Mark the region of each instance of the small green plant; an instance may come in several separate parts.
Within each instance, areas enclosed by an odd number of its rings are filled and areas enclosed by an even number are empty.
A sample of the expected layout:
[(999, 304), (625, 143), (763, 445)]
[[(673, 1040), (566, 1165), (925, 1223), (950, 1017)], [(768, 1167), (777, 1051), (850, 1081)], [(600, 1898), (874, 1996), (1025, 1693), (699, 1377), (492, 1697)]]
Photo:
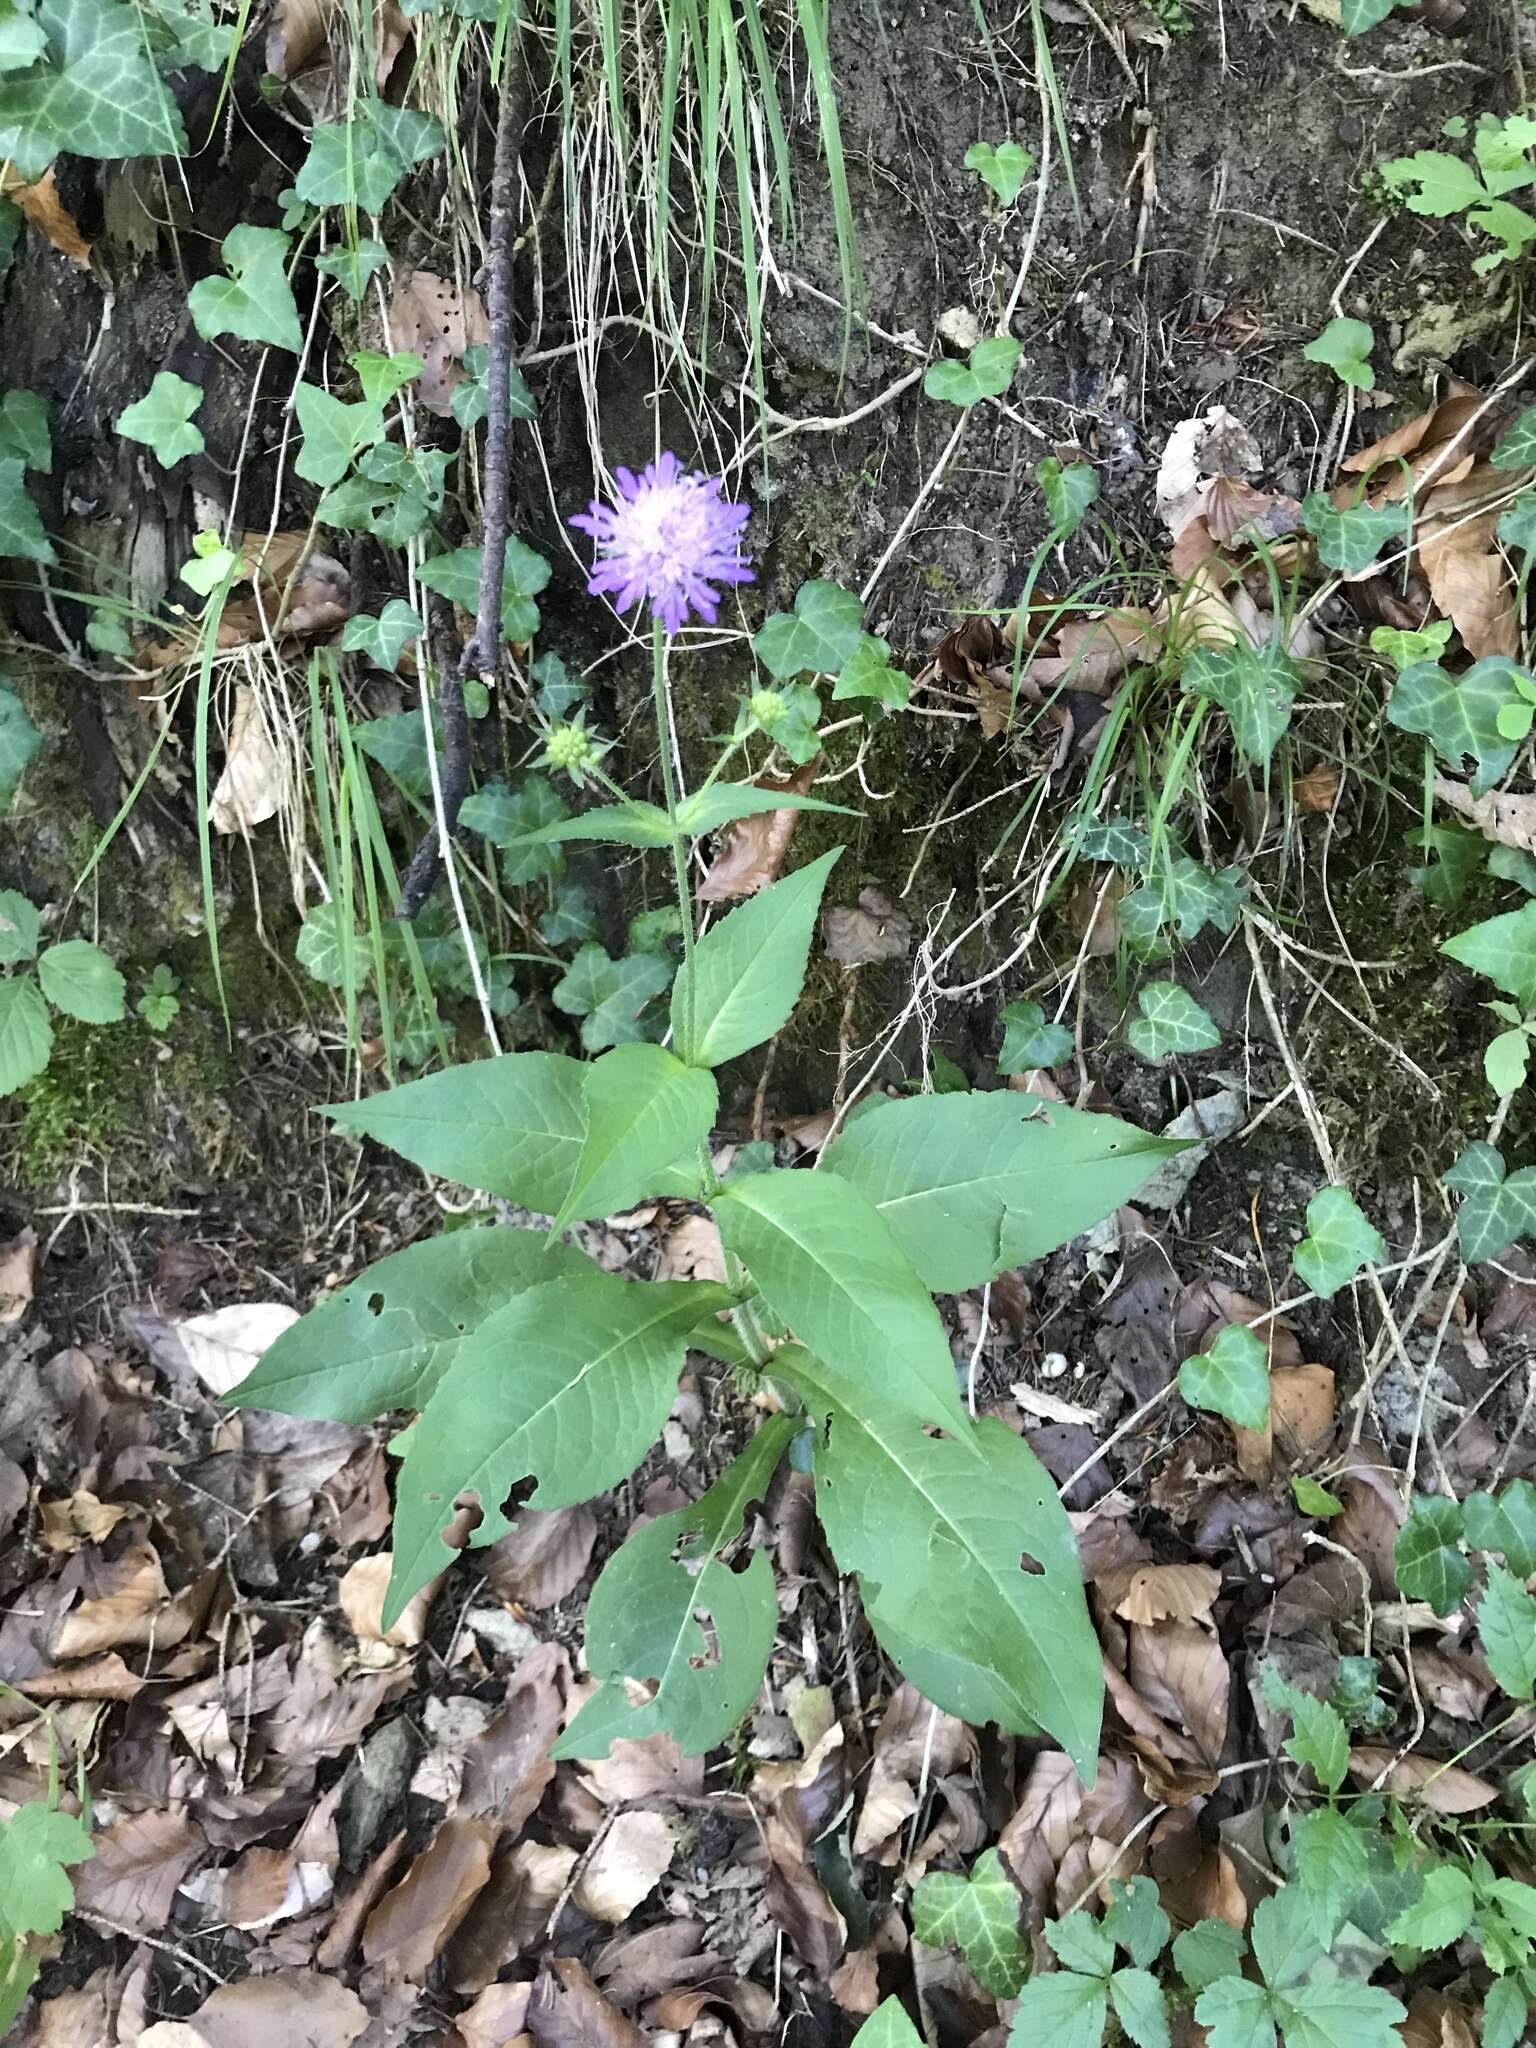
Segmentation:
[(49, 1006), (90, 1025), (121, 1022), (125, 1014), (125, 984), (107, 953), (86, 940), (66, 940), (39, 951), (39, 912), (31, 900), (15, 891), (0, 891), (0, 969), (10, 970), (0, 980), (0, 1096), (11, 1094), (46, 1069), (54, 1041)]
[[(39, 1959), (34, 1951), (36, 1940), (58, 1934), (75, 1901), (68, 1869), (94, 1856), (88, 1821), (90, 1808), (82, 1761), (77, 1791), (86, 1819), (61, 1811), (57, 1741), (45, 1714), (40, 1716), (48, 1746), (48, 1783), (45, 1798), (24, 1802), (8, 1820), (0, 1823), (0, 2034), (9, 2028), (18, 2015), (39, 1970)], [(10, 1705), (31, 1707), (6, 1686), (0, 1692)]]
[[(1381, 175), (1389, 188), (1402, 195), (1410, 212), (1438, 219), (1459, 215), (1497, 246), (1475, 258), (1473, 269), (1480, 276), (1517, 259), (1536, 238), (1536, 217), (1507, 197), (1536, 183), (1536, 167), (1529, 154), (1536, 145), (1536, 119), (1518, 112), (1502, 120), (1490, 114), (1479, 115), (1471, 134), (1471, 160), (1442, 151), (1421, 151), (1385, 162)], [(1447, 139), (1461, 141), (1468, 135), (1466, 119), (1455, 116), (1442, 127)]]
[(964, 160), (966, 168), (973, 170), (996, 195), (1002, 207), (1011, 207), (1036, 164), (1032, 153), (1012, 141), (1005, 141), (995, 145), (985, 142), (974, 143), (968, 148)]
[(1345, 316), (1340, 316), (1333, 319), (1301, 352), (1306, 359), (1330, 367), (1345, 385), (1367, 392), (1375, 388), (1375, 376), (1369, 359), (1375, 342), (1372, 330), (1366, 322)]
[(923, 389), (929, 398), (967, 409), (977, 404), (984, 398), (1001, 396), (1009, 388), (1023, 350), (1022, 344), (1010, 336), (1000, 335), (983, 339), (971, 349), (966, 363), (946, 359), (934, 363), (925, 374)]
[(180, 1013), (181, 1005), (177, 992), (180, 986), (179, 979), (166, 963), (162, 962), (155, 967), (135, 1007), (137, 1013), (149, 1028), (158, 1033), (166, 1031)]

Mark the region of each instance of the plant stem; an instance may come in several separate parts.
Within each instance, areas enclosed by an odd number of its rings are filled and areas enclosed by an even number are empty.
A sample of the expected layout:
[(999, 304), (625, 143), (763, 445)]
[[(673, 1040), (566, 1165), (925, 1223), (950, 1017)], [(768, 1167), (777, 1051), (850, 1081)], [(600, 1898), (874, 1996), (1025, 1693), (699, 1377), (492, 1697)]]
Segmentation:
[(653, 705), (659, 745), (665, 806), (672, 832), (671, 845), (674, 879), (681, 920), (686, 986), (684, 1041), (691, 1047), (693, 1037), (693, 960), (694, 940), (692, 899), (689, 886), (683, 835), (677, 831), (678, 794), (673, 762), (673, 747), (670, 708), (666, 685), (666, 642), (660, 620), (653, 623)]

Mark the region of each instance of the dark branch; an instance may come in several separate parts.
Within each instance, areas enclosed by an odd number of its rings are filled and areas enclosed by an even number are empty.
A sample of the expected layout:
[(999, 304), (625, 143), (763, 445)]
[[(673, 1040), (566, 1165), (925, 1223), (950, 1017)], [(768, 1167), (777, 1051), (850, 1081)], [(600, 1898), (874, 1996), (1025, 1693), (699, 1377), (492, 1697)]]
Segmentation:
[[(443, 826), (451, 837), (469, 787), (470, 737), (463, 685), (471, 676), (493, 678), (499, 662), (502, 627), (504, 565), (511, 518), (510, 451), (510, 381), (513, 353), (512, 250), (519, 206), (519, 147), (527, 119), (527, 83), (518, 42), (508, 43), (501, 87), (488, 228), (487, 311), (490, 332), (487, 371), (487, 416), (483, 482), (484, 542), (475, 623), (469, 641), (456, 659), (441, 635), (434, 633), (443, 742), (440, 770)], [(405, 875), (397, 915), (407, 921), (414, 918), (428, 899), (442, 866), (438, 823), (435, 818), (418, 846)]]

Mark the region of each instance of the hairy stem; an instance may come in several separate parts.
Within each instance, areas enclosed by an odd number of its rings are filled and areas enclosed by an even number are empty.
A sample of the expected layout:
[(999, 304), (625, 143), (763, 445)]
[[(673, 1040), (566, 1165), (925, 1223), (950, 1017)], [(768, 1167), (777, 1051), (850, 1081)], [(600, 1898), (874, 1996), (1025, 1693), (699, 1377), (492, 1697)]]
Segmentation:
[(673, 762), (673, 745), (669, 699), (666, 686), (666, 642), (660, 620), (653, 624), (653, 699), (666, 811), (673, 829), (670, 845), (683, 942), (686, 981), (685, 1038), (691, 1046), (693, 1034), (693, 976), (694, 920), (683, 835), (677, 831), (678, 792)]

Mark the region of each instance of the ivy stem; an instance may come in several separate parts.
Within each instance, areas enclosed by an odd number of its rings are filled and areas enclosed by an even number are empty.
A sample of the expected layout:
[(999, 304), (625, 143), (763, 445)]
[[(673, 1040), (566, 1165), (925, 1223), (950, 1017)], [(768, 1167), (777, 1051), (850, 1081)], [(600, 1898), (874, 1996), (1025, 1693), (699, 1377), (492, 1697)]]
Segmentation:
[(690, 1048), (693, 1042), (693, 971), (694, 927), (683, 835), (677, 830), (678, 792), (673, 756), (673, 734), (666, 673), (667, 642), (660, 619), (653, 621), (653, 698), (666, 812), (673, 833), (670, 841), (675, 885), (680, 916), (686, 980), (684, 1014), (684, 1040)]

